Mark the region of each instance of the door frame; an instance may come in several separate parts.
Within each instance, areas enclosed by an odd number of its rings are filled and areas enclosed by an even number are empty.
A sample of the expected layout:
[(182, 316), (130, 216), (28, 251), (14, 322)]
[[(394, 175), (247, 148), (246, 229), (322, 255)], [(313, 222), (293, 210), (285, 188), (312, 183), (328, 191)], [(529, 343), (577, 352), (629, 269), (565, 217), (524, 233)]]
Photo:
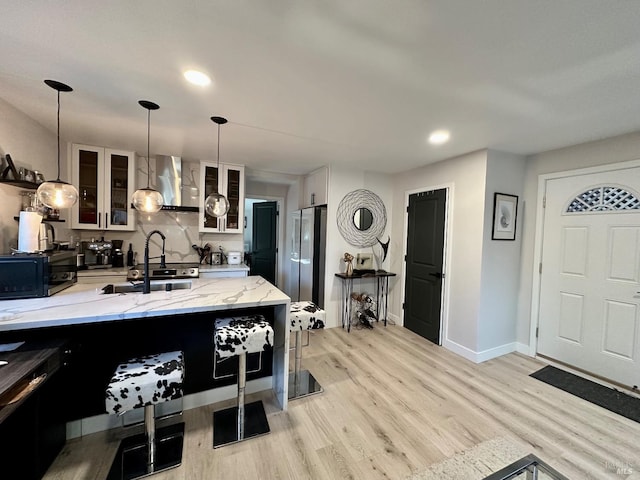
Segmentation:
[(614, 163), (538, 175), (538, 183), (536, 205), (536, 224), (534, 244), (534, 255), (532, 273), (531, 302), (529, 348), (529, 355), (534, 358), (537, 354), (537, 337), (536, 333), (539, 325), (540, 298), (541, 288), (541, 277), (540, 266), (542, 261), (542, 257), (544, 226), (544, 216), (545, 210), (543, 204), (547, 188), (547, 182), (551, 180), (575, 176), (601, 173), (631, 168), (636, 168), (640, 167), (640, 160), (631, 160), (633, 161), (616, 162)]
[(269, 201), (276, 201), (278, 210), (277, 221), (277, 237), (276, 241), (278, 250), (276, 254), (276, 276), (279, 290), (283, 288), (284, 268), (284, 247), (286, 222), (286, 218), (283, 220), (285, 200), (283, 197), (270, 196), (266, 195), (254, 195), (250, 194), (245, 196), (245, 199), (249, 199)]
[(402, 263), (400, 279), (401, 292), (400, 325), (404, 326), (405, 309), (401, 307), (405, 297), (406, 275), (407, 266), (406, 264), (408, 233), (408, 224), (409, 220), (408, 215), (409, 197), (413, 194), (430, 191), (444, 189), (445, 191), (445, 214), (443, 254), (443, 268), (444, 278), (442, 284), (441, 301), (439, 345), (444, 345), (444, 339), (448, 339), (448, 320), (450, 293), (450, 276), (448, 267), (451, 263), (452, 220), (454, 191), (454, 183), (449, 182), (405, 191), (404, 195), (403, 218)]

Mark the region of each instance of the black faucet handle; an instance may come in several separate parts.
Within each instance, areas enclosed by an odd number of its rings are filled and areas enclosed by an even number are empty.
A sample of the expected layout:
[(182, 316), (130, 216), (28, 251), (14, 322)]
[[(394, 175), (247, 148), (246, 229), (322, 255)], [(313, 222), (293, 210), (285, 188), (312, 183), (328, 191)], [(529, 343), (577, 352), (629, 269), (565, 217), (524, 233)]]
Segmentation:
[(162, 254), (160, 257), (160, 268), (167, 268), (166, 265), (166, 258), (165, 254)]

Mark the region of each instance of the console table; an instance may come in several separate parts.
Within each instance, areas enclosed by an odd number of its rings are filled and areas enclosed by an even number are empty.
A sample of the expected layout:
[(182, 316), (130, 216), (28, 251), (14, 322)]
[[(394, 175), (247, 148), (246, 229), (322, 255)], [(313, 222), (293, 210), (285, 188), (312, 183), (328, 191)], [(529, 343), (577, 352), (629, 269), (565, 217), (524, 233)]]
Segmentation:
[[(334, 275), (342, 280), (342, 327), (347, 327), (347, 331), (350, 332), (351, 324), (351, 295), (353, 292), (353, 283), (354, 279), (375, 279), (376, 283), (376, 318), (379, 322), (382, 318), (385, 328), (387, 324), (388, 290), (389, 277), (397, 276), (393, 273), (384, 271), (377, 271), (369, 273), (363, 273), (355, 271), (351, 276), (344, 273), (337, 273)], [(380, 314), (382, 310), (384, 315)]]

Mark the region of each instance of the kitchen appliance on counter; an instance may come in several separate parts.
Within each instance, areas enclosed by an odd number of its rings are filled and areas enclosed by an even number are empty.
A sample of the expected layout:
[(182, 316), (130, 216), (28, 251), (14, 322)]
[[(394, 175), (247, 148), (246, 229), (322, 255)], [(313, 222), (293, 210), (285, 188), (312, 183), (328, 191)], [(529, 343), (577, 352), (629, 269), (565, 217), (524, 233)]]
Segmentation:
[(230, 265), (238, 265), (242, 263), (242, 256), (241, 252), (234, 251), (230, 251), (227, 255), (227, 263)]
[(76, 254), (72, 250), (52, 253), (17, 253), (0, 255), (0, 300), (19, 299), (50, 296), (72, 285), (77, 282)]
[(111, 267), (111, 259), (113, 244), (103, 239), (96, 241), (95, 240), (89, 241), (85, 241), (81, 242), (81, 251), (85, 256), (85, 265), (89, 268), (107, 268)]
[(111, 258), (111, 267), (124, 267), (124, 254), (122, 250), (123, 240), (112, 240), (113, 252)]
[(209, 264), (214, 265), (221, 265), (222, 263), (222, 252), (212, 252), (210, 255), (210, 259)]
[(39, 226), (39, 250), (44, 252), (53, 251), (54, 249), (55, 235), (55, 231), (52, 225), (43, 221)]
[[(159, 264), (150, 264), (149, 269), (150, 279), (174, 279), (197, 278), (199, 277), (199, 269), (198, 265), (190, 263), (169, 263), (163, 266)], [(127, 280), (144, 280), (144, 268), (130, 268), (127, 274)]]

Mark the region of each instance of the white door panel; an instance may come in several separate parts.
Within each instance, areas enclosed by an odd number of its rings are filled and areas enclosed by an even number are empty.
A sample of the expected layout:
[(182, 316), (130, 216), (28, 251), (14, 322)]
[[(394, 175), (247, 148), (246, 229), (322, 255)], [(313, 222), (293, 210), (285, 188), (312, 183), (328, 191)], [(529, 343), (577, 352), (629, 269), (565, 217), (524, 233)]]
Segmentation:
[(546, 185), (546, 204), (544, 222), (538, 349), (539, 353), (603, 377), (631, 386), (640, 384), (640, 314), (638, 293), (640, 285), (640, 169), (636, 168), (549, 180)]

